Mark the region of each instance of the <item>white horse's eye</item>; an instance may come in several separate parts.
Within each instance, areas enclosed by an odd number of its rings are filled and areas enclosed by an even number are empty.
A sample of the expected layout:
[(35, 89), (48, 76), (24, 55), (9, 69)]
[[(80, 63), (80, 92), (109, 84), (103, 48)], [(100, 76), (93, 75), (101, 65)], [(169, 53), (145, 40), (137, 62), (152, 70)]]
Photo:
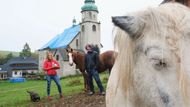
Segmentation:
[(150, 61), (153, 66), (156, 70), (161, 70), (167, 68), (167, 66), (168, 66), (166, 61), (163, 59), (155, 58), (151, 58)]
[(161, 46), (151, 46), (147, 48), (145, 52), (145, 54), (148, 58), (150, 62), (154, 69), (158, 70), (162, 70), (167, 68), (168, 66), (168, 62), (167, 64), (168, 60), (167, 58), (169, 57), (165, 49), (164, 51), (164, 48), (159, 47)]

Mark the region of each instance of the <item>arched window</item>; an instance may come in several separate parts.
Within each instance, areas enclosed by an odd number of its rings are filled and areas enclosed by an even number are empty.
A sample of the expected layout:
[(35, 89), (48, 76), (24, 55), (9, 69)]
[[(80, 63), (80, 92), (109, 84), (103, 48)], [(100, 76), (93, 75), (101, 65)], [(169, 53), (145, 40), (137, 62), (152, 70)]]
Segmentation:
[(85, 30), (85, 28), (83, 24), (82, 26), (82, 32), (86, 31)]
[(92, 13), (90, 11), (89, 14), (90, 18), (92, 18)]
[(59, 55), (56, 55), (56, 60), (59, 61)]
[(76, 39), (76, 46), (79, 46), (78, 39)]
[(92, 27), (93, 32), (94, 31), (96, 31), (96, 26), (94, 24)]

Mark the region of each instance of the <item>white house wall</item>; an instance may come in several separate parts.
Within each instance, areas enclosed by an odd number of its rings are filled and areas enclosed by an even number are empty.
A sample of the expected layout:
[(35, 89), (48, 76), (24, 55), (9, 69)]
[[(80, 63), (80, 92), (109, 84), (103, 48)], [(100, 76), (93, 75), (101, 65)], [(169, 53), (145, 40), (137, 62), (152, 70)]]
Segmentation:
[(38, 70), (27, 70), (24, 72), (31, 73), (38, 73)]
[[(22, 77), (22, 71), (20, 70), (16, 70), (12, 71), (12, 77)], [(15, 73), (16, 71), (16, 75)]]
[(0, 80), (5, 79), (7, 79), (7, 74), (5, 73), (0, 73)]

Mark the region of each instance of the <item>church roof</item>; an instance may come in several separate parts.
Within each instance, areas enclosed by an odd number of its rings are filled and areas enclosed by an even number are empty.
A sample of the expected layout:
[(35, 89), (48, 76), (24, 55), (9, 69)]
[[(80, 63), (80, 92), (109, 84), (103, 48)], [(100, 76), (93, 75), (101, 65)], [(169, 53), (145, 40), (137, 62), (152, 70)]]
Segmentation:
[(8, 65), (15, 64), (33, 64), (38, 65), (38, 61), (35, 59), (31, 57), (14, 57), (16, 58), (11, 58), (7, 63)]
[(65, 29), (63, 33), (59, 34), (52, 39), (46, 44), (41, 48), (38, 50), (50, 49), (65, 48), (68, 46), (77, 35), (80, 31), (80, 25), (73, 25), (73, 26), (66, 29)]

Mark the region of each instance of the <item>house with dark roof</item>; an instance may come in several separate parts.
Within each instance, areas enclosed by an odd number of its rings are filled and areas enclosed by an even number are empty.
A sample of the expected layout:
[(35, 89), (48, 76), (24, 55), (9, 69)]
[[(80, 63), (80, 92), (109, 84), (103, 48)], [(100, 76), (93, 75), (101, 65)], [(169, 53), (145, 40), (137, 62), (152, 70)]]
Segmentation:
[(1, 66), (2, 67), (1, 70), (7, 73), (7, 77), (9, 78), (14, 77), (27, 77), (28, 74), (33, 74), (38, 73), (38, 63), (37, 59), (36, 59), (29, 57), (17, 57), (10, 59), (7, 63)]
[(84, 4), (81, 8), (81, 16), (82, 14), (81, 22), (78, 24), (76, 24), (76, 20), (74, 18), (73, 21), (73, 25), (67, 28), (61, 33), (57, 35), (46, 44), (39, 49), (39, 70), (42, 71), (43, 63), (46, 58), (46, 50), (50, 50), (54, 52), (54, 56), (60, 64), (61, 65), (61, 69), (58, 70), (59, 77), (60, 76), (62, 76), (73, 75), (77, 73), (78, 73), (75, 66), (70, 66), (68, 60), (67, 55), (65, 49), (66, 48), (69, 46), (74, 49), (82, 50), (85, 51), (85, 45), (88, 44), (95, 44), (101, 47), (100, 38), (100, 23), (98, 20), (98, 14), (99, 12), (97, 7), (95, 4), (95, 0), (85, 0), (84, 3)]
[(0, 80), (7, 79), (7, 72), (8, 71), (4, 70), (4, 66), (2, 65), (0, 65)]

